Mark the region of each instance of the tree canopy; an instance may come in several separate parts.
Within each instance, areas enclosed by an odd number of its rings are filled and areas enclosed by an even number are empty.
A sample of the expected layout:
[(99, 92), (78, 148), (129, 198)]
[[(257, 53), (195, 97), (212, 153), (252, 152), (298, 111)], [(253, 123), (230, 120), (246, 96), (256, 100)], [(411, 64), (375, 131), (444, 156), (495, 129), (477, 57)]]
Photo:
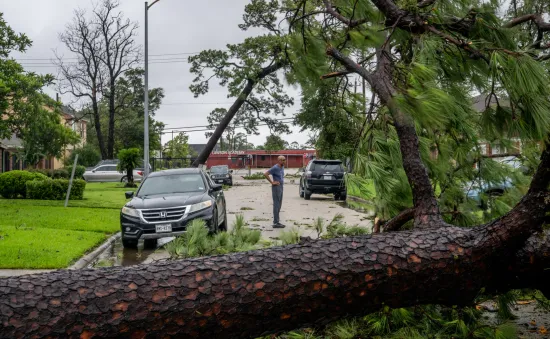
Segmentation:
[(31, 46), (31, 40), (24, 34), (18, 34), (9, 26), (0, 12), (0, 138), (20, 137), (23, 141), (23, 159), (32, 166), (36, 164), (45, 157), (50, 156), (60, 157), (63, 151), (67, 145), (77, 143), (79, 139), (75, 133), (61, 123), (60, 114), (60, 105), (42, 92), (43, 87), (53, 83), (53, 75), (38, 75), (32, 72), (27, 72), (17, 61), (10, 57), (11, 52), (25, 52), (27, 48)]

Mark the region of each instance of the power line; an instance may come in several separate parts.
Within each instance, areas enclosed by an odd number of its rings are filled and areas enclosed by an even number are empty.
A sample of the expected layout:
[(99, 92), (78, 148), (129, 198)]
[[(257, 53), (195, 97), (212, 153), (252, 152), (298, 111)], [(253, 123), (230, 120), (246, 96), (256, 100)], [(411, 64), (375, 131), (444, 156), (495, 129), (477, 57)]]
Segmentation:
[[(159, 133), (162, 135), (175, 133), (179, 133), (184, 132), (182, 133), (199, 132), (213, 131), (216, 129), (211, 129), (205, 128), (207, 129), (188, 130), (182, 131), (177, 131), (163, 132)], [(259, 124), (255, 126), (267, 126), (271, 124), (269, 124)], [(237, 126), (234, 128), (244, 128), (244, 126)], [(289, 123), (284, 123), (287, 124)]]
[[(176, 130), (190, 128), (200, 128), (202, 127), (206, 128), (212, 126), (210, 125), (202, 125), (198, 126), (188, 126), (182, 127), (166, 128), (163, 130)], [(278, 121), (293, 120), (295, 119), (295, 115), (294, 117), (284, 118), (277, 119), (273, 119), (271, 120)], [(243, 125), (237, 125), (239, 126), (234, 126), (237, 127), (247, 127)], [(217, 126), (216, 124), (215, 126)]]
[(218, 103), (212, 102), (176, 102), (174, 103), (162, 103), (162, 105), (172, 106), (185, 105), (221, 105), (232, 104), (235, 102), (216, 102)]
[[(151, 54), (148, 56), (155, 57), (171, 56), (186, 55), (197, 55), (201, 53), (202, 52), (184, 52), (182, 53), (176, 53), (156, 54)], [(39, 60), (46, 61), (57, 60), (57, 58), (14, 58), (14, 60), (19, 61), (41, 61)], [(78, 58), (74, 57), (63, 57), (60, 59), (65, 60), (78, 60)]]

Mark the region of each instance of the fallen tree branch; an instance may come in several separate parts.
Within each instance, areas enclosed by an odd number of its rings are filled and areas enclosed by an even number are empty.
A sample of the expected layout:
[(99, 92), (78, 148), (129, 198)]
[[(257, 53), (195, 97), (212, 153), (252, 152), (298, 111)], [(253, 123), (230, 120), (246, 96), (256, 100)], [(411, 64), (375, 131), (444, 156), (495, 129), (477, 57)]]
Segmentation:
[(403, 211), (399, 214), (393, 218), (391, 219), (386, 223), (383, 225), (384, 232), (388, 232), (397, 231), (406, 223), (414, 218), (415, 213), (415, 209), (414, 208), (410, 208)]
[[(378, 310), (381, 306), (404, 307), (421, 304), (465, 305), (473, 301), (482, 287), (490, 286), (496, 290), (509, 283), (501, 279), (511, 260), (532, 231), (540, 228), (542, 194), (529, 195), (509, 214), (490, 224), (473, 228), (446, 227), (308, 242), (304, 245), (295, 245), (227, 255), (165, 262), (124, 268), (120, 267), (52, 272), (38, 275), (0, 279), (0, 337), (12, 338), (61, 336), (90, 338), (95, 337), (128, 337), (247, 338), (330, 322), (343, 315), (363, 315)], [(526, 274), (533, 268), (548, 267), (549, 256), (539, 255), (533, 260), (523, 261), (538, 247), (530, 246), (520, 258), (521, 271)]]

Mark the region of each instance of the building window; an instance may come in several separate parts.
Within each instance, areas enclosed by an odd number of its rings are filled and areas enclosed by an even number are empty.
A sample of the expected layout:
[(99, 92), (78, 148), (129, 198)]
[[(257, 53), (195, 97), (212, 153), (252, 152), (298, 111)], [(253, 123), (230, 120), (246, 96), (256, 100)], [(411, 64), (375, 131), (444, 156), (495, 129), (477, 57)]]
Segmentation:
[(266, 156), (264, 155), (261, 156), (261, 161), (265, 161), (266, 160)]
[(485, 143), (479, 145), (480, 147), (480, 153), (483, 155), (488, 155), (487, 150), (487, 144)]

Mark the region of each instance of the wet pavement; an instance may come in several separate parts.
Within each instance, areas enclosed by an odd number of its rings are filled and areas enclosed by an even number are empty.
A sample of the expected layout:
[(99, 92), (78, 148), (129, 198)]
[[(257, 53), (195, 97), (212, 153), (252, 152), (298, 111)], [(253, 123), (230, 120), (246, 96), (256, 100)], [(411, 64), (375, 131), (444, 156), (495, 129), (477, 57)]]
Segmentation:
[(88, 266), (93, 268), (117, 266), (131, 266), (140, 264), (144, 264), (166, 259), (169, 257), (166, 251), (162, 250), (162, 246), (174, 239), (173, 237), (169, 238), (163, 238), (158, 240), (157, 248), (145, 248), (142, 241), (139, 243), (137, 249), (124, 248), (120, 238), (113, 245), (109, 247), (103, 252)]
[[(328, 224), (336, 214), (344, 215), (343, 221), (350, 226), (359, 225), (370, 229), (372, 225), (367, 207), (363, 204), (350, 200), (346, 202), (335, 201), (333, 195), (312, 195), (311, 200), (300, 198), (298, 192), (298, 179), (292, 178), (285, 178), (284, 194), (281, 212), (281, 221), (287, 226), (285, 230), (297, 230), (301, 236), (317, 238), (317, 233), (312, 225), (319, 216)], [(238, 214), (242, 214), (249, 228), (260, 230), (264, 239), (277, 239), (282, 229), (272, 229), (272, 210), (271, 185), (265, 180), (245, 180), (241, 177), (248, 173), (241, 170), (234, 173), (234, 186), (225, 190), (228, 212), (228, 223), (231, 228)], [(168, 259), (168, 253), (161, 247), (174, 238), (164, 238), (159, 240), (157, 248), (143, 248), (143, 242), (139, 244), (138, 249), (124, 249), (119, 239), (115, 244), (106, 249), (89, 267), (128, 266)]]

